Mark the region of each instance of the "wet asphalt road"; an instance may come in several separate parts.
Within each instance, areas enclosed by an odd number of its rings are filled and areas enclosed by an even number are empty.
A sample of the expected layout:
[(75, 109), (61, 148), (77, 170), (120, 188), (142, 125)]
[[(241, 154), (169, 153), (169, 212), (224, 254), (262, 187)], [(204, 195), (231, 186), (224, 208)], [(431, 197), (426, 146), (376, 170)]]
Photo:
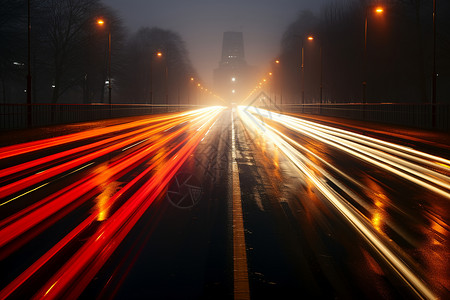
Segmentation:
[[(157, 197), (82, 291), (80, 298), (155, 299), (231, 299), (236, 292), (233, 282), (233, 260), (232, 191), (238, 187), (241, 193), (248, 271), (248, 281), (251, 299), (325, 298), (330, 299), (403, 299), (418, 298), (419, 293), (409, 286), (383, 254), (323, 193), (269, 138), (258, 135), (234, 112), (235, 150), (232, 146), (231, 112), (227, 110), (221, 113), (207, 134)], [(323, 179), (324, 184), (345, 199), (345, 205), (352, 208), (367, 227), (436, 295), (444, 298), (449, 295), (450, 276), (447, 270), (449, 253), (449, 201), (443, 197), (333, 147), (297, 132), (271, 120), (266, 122), (311, 151), (305, 155), (319, 165), (328, 176)], [(30, 237), (27, 243), (2, 252), (2, 281), (2, 288), (22, 272), (93, 210), (94, 200), (104, 187), (98, 187), (84, 203)], [(69, 257), (97, 232), (101, 222), (95, 221), (54, 259), (48, 267), (19, 289), (14, 298), (31, 297)], [(388, 133), (372, 132), (371, 136), (390, 139), (446, 158), (445, 140), (438, 145), (403, 136), (394, 138)], [(77, 173), (51, 183), (44, 191), (33, 192), (33, 201), (63, 188), (86, 173)], [(28, 203), (1, 206), (2, 219), (27, 207)], [(234, 186), (230, 167), (233, 150), (238, 168), (239, 187)], [(119, 187), (133, 179), (144, 166), (136, 165), (133, 172), (122, 178)], [(117, 160), (113, 153), (100, 158), (99, 164)], [(164, 147), (165, 151), (184, 139), (182, 134)], [(83, 142), (76, 142), (54, 149), (60, 152)], [(17, 164), (21, 157), (6, 162), (3, 168)], [(80, 124), (75, 131), (72, 126), (69, 132), (86, 130)], [(311, 153), (318, 155), (324, 160), (319, 162)], [(31, 139), (24, 134), (20, 141)], [(88, 128), (98, 128), (94, 123)], [(2, 139), (2, 146), (9, 143)], [(320, 178), (319, 169), (314, 169)]]

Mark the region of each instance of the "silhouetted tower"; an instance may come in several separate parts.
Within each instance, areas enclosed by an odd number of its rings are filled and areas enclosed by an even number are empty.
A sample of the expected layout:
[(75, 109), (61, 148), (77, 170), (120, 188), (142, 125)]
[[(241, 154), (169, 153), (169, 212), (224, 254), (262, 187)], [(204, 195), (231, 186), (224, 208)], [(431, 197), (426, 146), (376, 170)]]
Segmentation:
[(223, 38), (222, 57), (220, 64), (220, 66), (224, 66), (241, 67), (246, 65), (244, 52), (243, 33), (241, 32), (224, 32)]
[(245, 60), (244, 50), (243, 33), (241, 32), (224, 32), (223, 39), (222, 53), (218, 68), (214, 70), (214, 88), (224, 99), (230, 102), (239, 102), (243, 97), (247, 96), (246, 93), (249, 89), (250, 76), (254, 74), (254, 68), (248, 66)]

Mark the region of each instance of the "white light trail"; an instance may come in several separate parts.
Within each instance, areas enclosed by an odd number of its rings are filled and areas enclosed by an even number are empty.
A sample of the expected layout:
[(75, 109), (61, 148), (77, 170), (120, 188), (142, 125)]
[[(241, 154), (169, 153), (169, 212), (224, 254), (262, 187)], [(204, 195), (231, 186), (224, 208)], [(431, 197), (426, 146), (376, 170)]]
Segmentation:
[[(376, 232), (372, 225), (363, 217), (361, 213), (340, 195), (327, 183), (325, 179), (331, 179), (329, 174), (325, 172), (314, 162), (297, 150), (305, 148), (279, 131), (255, 116), (267, 117), (269, 112), (258, 108), (248, 107), (239, 107), (238, 111), (241, 119), (248, 128), (264, 136), (283, 152), (302, 174), (312, 181), (316, 187), (322, 194), (349, 222), (399, 276), (420, 298), (433, 299), (438, 298), (422, 279), (416, 274), (411, 269), (383, 240)], [(358, 145), (353, 141), (344, 143), (341, 131), (339, 135), (332, 136), (333, 131), (325, 132), (325, 128), (319, 126), (315, 128), (312, 123), (301, 125), (290, 117), (270, 112), (273, 120), (285, 126), (338, 148), (357, 157), (418, 183), (422, 181), (381, 161), (386, 160), (387, 155), (381, 155), (379, 150), (365, 149), (369, 147)], [(332, 178), (333, 182), (341, 187), (345, 186)], [(354, 194), (345, 189), (346, 194), (354, 198)], [(421, 186), (431, 188), (431, 184), (425, 184)], [(423, 158), (428, 156), (424, 153), (419, 153)], [(402, 160), (397, 158), (394, 164), (398, 163)], [(435, 192), (440, 189), (433, 187)], [(375, 155), (377, 159), (369, 157)], [(359, 198), (354, 200), (360, 202)]]
[[(269, 118), (274, 121), (288, 128), (334, 147), (362, 160), (388, 171), (440, 195), (450, 200), (450, 176), (447, 175), (450, 170), (450, 160), (432, 155), (406, 147), (365, 136), (348, 131), (331, 127), (276, 113), (267, 111), (263, 109), (250, 107), (244, 108), (250, 113), (258, 115), (265, 118)], [(269, 125), (265, 123), (260, 127), (268, 127)], [(429, 165), (432, 168), (427, 168), (423, 165)], [(442, 173), (438, 172), (439, 169)]]

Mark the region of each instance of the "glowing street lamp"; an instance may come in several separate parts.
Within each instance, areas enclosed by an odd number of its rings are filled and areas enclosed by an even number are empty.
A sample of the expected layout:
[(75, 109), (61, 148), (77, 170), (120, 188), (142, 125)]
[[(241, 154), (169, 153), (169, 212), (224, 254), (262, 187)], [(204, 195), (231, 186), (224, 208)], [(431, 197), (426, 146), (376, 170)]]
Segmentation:
[[(153, 67), (152, 67), (154, 55), (155, 56), (158, 58), (162, 58), (163, 57), (163, 53), (160, 51), (155, 52), (157, 53), (153, 52), (151, 57), (150, 60), (150, 104), (153, 104), (153, 77)], [(166, 82), (167, 80), (167, 65), (165, 70)], [(167, 95), (167, 90), (166, 93), (166, 101), (167, 103)], [(166, 90), (168, 89), (166, 86)], [(193, 81), (193, 78), (192, 79)], [(167, 82), (166, 83), (167, 85)]]
[(32, 122), (31, 101), (32, 78), (31, 73), (31, 5), (30, 0), (28, 0), (27, 3), (27, 58), (27, 86), (26, 90), (27, 96), (27, 126), (31, 128)]
[[(305, 94), (304, 89), (304, 55), (304, 42), (305, 38), (303, 37), (302, 39), (301, 58), (301, 83), (302, 93), (301, 91), (302, 97), (302, 104), (306, 103), (305, 102), (305, 97), (304, 99)], [(320, 103), (322, 103), (322, 46), (320, 46)], [(310, 35), (306, 37), (307, 40), (311, 42), (314, 41), (315, 37), (311, 35)]]
[[(112, 104), (111, 95), (112, 86), (111, 79), (111, 29), (109, 25), (108, 27), (108, 81), (108, 101), (110, 105)], [(98, 26), (102, 27), (106, 25), (104, 20), (102, 19), (97, 19), (97, 22)]]
[(376, 13), (379, 14), (383, 13), (383, 11), (384, 11), (382, 7), (377, 7), (375, 10)]
[(363, 67), (363, 79), (362, 83), (363, 91), (363, 103), (366, 103), (366, 88), (367, 80), (366, 82), (367, 72), (367, 43), (368, 23), (368, 18), (369, 8), (374, 9), (371, 11), (378, 15), (380, 15), (384, 13), (384, 8), (380, 6), (378, 6), (374, 8), (372, 7), (368, 7), (365, 12), (364, 36), (364, 46)]
[[(282, 97), (283, 83), (282, 72), (281, 69), (279, 73), (280, 75), (279, 74), (280, 81), (279, 79), (280, 83), (280, 88), (279, 86), (280, 94), (280, 105), (282, 105)], [(276, 64), (280, 65), (281, 63), (282, 62), (278, 59), (276, 59), (275, 61), (275, 65)], [(275, 97), (275, 105), (276, 103), (276, 94), (274, 91)]]

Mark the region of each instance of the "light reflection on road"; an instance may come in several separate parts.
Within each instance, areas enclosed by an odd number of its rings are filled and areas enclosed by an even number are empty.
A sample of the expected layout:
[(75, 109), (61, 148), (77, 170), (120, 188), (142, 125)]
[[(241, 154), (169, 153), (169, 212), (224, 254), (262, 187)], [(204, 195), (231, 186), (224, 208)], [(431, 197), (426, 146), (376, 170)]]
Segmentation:
[[(13, 206), (16, 201), (33, 200), (28, 206), (4, 218), (0, 223), (0, 256), (6, 258), (53, 224), (88, 201), (92, 200), (95, 204), (89, 215), (1, 291), (0, 298), (5, 298), (24, 286), (31, 277), (43, 268), (67, 246), (94, 226), (94, 231), (81, 246), (47, 281), (34, 296), (34, 298), (53, 298), (63, 296), (78, 297), (146, 210), (165, 188), (171, 179), (200, 142), (222, 111), (224, 107), (211, 107), (193, 111), (166, 115), (100, 129), (96, 129), (50, 139), (11, 146), (0, 149), (1, 159), (31, 154), (32, 160), (0, 170), (0, 175), (4, 184), (0, 186), (0, 194), (2, 206)], [(83, 170), (82, 176), (76, 176), (72, 183), (40, 199), (35, 199), (31, 196), (36, 191), (36, 187), (44, 189), (47, 181), (57, 182), (75, 170)], [(40, 150), (48, 150), (54, 147), (63, 146), (75, 142), (86, 142), (84, 145), (37, 158), (32, 154)], [(10, 174), (15, 174), (17, 180), (11, 179)], [(125, 183), (120, 182), (128, 177)], [(79, 168), (87, 164), (87, 168)]]
[[(381, 186), (366, 176), (363, 181), (333, 164), (331, 149), (350, 156), (386, 173), (390, 173), (405, 180), (410, 189), (425, 189), (424, 193), (434, 194), (432, 199), (437, 199), (438, 206), (447, 207), (450, 199), (450, 177), (449, 162), (447, 158), (439, 157), (410, 148), (361, 135), (348, 131), (253, 107), (239, 107), (239, 116), (245, 125), (255, 136), (262, 135), (284, 153), (306, 179), (302, 178), (311, 188), (319, 191), (366, 240), (405, 283), (420, 297), (431, 299), (437, 298), (435, 291), (448, 285), (448, 275), (443, 274), (439, 267), (435, 269), (427, 265), (422, 265), (423, 270), (416, 271), (420, 263), (414, 260), (410, 251), (404, 251), (387, 234), (388, 227), (401, 235), (402, 231), (397, 229), (386, 209), (399, 209), (390, 200)], [(448, 254), (448, 250), (433, 248), (434, 253), (424, 260), (429, 262), (442, 261), (439, 256)], [(417, 246), (419, 251), (428, 251), (432, 249), (426, 242)], [(425, 236), (433, 237), (428, 228), (423, 228)], [(297, 141), (297, 137), (308, 139), (307, 144)], [(342, 180), (349, 182), (358, 189), (349, 188)], [(447, 226), (444, 213), (438, 217)], [(361, 212), (352, 203), (360, 205), (366, 212)], [(431, 275), (433, 271), (437, 271), (442, 277)], [(311, 194), (311, 199), (316, 198)]]

